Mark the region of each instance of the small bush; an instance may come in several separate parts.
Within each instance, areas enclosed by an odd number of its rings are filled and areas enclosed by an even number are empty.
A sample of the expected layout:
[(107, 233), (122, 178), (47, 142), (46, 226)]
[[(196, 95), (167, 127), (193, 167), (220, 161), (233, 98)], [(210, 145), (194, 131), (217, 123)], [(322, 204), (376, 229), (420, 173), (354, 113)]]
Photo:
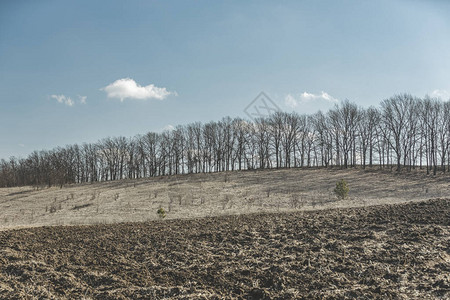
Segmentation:
[(57, 210), (56, 206), (52, 205), (51, 206), (49, 212), (51, 213), (55, 213)]
[(166, 217), (166, 213), (164, 209), (162, 207), (158, 209), (157, 212), (157, 213), (159, 217), (160, 218), (162, 219)]
[(348, 195), (349, 189), (346, 181), (342, 179), (336, 183), (336, 188), (335, 186), (334, 192), (339, 199), (345, 199)]

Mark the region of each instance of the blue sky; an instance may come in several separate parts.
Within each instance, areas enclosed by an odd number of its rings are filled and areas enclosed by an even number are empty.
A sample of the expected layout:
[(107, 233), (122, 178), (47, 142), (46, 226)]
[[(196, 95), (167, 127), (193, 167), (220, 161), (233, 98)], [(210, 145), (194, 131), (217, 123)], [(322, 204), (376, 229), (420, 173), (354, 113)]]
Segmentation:
[(132, 136), (150, 131), (160, 131), (170, 125), (218, 120), (225, 116), (246, 117), (244, 109), (262, 90), (283, 110), (311, 113), (319, 109), (325, 110), (342, 100), (348, 99), (362, 106), (378, 105), (380, 101), (397, 93), (409, 92), (417, 96), (428, 94), (449, 99), (450, 86), (450, 3), (446, 1), (172, 1), (5, 1), (0, 1), (0, 158), (24, 157), (32, 151), (75, 143), (92, 142), (108, 136)]

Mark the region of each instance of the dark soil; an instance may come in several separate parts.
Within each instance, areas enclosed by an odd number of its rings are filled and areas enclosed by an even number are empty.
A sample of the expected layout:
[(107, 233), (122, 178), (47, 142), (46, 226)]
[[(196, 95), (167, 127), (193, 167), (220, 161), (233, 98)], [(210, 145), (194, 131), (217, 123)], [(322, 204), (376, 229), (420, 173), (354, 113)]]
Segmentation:
[(363, 299), (433, 299), (450, 297), (450, 199), (439, 199), (405, 204), (284, 214), (264, 214), (123, 224), (33, 228), (0, 232), (0, 299), (62, 299), (66, 298), (75, 299), (150, 299), (169, 298), (210, 299), (225, 298), (248, 299), (292, 299), (299, 298), (332, 299), (354, 298)]

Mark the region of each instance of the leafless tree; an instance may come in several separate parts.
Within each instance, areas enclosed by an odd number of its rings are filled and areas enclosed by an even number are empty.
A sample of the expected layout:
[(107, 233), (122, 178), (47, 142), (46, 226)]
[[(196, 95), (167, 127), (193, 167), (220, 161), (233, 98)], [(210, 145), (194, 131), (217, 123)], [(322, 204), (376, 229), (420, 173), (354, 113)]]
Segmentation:
[(364, 109), (347, 100), (340, 103), (326, 113), (318, 112), (312, 115), (299, 115), (295, 113), (278, 112), (268, 117), (259, 118), (252, 122), (238, 118), (224, 118), (217, 122), (195, 123), (158, 133), (151, 132), (130, 138), (120, 137), (109, 137), (94, 143), (75, 144), (42, 151), (34, 151), (26, 158), (0, 159), (0, 187), (31, 185), (38, 187), (57, 185), (61, 187), (66, 184), (192, 173), (228, 171), (232, 170), (322, 166), (363, 167), (377, 165), (381, 168), (395, 166), (399, 172), (403, 167), (407, 170), (426, 164), (427, 172), (437, 175), (439, 169), (450, 173), (450, 102), (428, 97), (421, 99), (404, 93), (382, 101), (379, 109), (372, 107)]

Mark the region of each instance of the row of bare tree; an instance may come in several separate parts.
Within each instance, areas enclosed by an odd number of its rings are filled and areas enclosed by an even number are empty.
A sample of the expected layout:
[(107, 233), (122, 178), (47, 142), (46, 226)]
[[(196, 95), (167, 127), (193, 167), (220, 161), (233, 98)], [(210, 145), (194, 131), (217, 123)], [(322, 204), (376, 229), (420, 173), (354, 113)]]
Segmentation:
[(27, 158), (0, 160), (0, 187), (6, 187), (27, 185), (48, 186), (74, 183), (104, 181), (178, 174), (227, 171), (231, 170), (322, 166), (326, 167), (337, 166), (345, 168), (359, 166), (363, 167), (376, 165), (382, 168), (400, 169), (426, 168), (427, 173), (450, 172), (450, 102), (427, 97), (422, 99), (403, 93), (382, 101), (379, 108), (362, 108), (348, 101), (344, 101), (326, 113), (318, 112), (312, 115), (280, 112), (251, 122), (238, 118), (224, 118), (220, 121), (205, 124), (197, 123), (177, 127), (173, 130), (157, 133), (151, 132), (131, 138), (120, 137), (106, 138), (95, 143), (61, 147), (48, 151), (34, 151)]

